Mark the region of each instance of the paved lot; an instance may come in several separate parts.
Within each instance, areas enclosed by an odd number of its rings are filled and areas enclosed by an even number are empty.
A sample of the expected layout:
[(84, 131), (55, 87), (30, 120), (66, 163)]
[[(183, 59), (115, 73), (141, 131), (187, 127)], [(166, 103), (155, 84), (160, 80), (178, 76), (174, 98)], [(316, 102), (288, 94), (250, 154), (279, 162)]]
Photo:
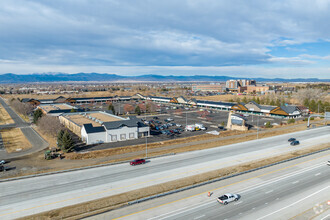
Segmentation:
[[(143, 138), (113, 143), (106, 143), (94, 146), (84, 146), (76, 150), (83, 151), (98, 150), (126, 146), (158, 142), (179, 138), (189, 137), (204, 134), (205, 132), (214, 130), (219, 131), (218, 126), (222, 123), (227, 124), (228, 116), (229, 112), (211, 109), (193, 108), (182, 107), (172, 104), (156, 104), (159, 114), (147, 115), (143, 114), (137, 117), (141, 119), (149, 121), (152, 120), (162, 122), (154, 124), (158, 125), (167, 124), (164, 120), (170, 118), (174, 120), (169, 123), (181, 124), (181, 127), (176, 126), (172, 126), (164, 130), (171, 130), (179, 128), (184, 129), (186, 125), (191, 125), (197, 123), (203, 124), (208, 129), (205, 131), (196, 131), (192, 132), (188, 131), (183, 131), (178, 134), (170, 135), (162, 134), (158, 131), (154, 129), (151, 129), (151, 136), (147, 140)], [(264, 125), (264, 123), (268, 122), (280, 124), (288, 119), (275, 118), (253, 115), (246, 115), (247, 124), (251, 125), (251, 129), (255, 129)], [(132, 104), (132, 102), (122, 102), (120, 103), (113, 103), (117, 112), (120, 106), (121, 112), (123, 112), (123, 106), (126, 104)], [(95, 110), (106, 110), (107, 105), (94, 104)], [(134, 105), (138, 103), (134, 102)], [(101, 106), (103, 108), (97, 108)], [(155, 120), (154, 117), (158, 117)]]

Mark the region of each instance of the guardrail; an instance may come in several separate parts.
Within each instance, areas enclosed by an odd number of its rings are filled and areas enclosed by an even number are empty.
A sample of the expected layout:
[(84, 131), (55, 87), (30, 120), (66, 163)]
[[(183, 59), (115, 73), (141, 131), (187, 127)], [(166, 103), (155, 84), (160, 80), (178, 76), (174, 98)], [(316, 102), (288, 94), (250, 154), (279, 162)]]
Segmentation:
[(208, 181), (189, 186), (181, 188), (181, 189), (174, 190), (167, 192), (151, 196), (136, 200), (128, 202), (127, 205), (131, 205), (149, 200), (157, 198), (176, 193), (191, 189), (198, 187), (216, 182), (234, 177), (248, 173), (252, 172), (269, 167), (276, 165), (294, 160), (308, 156), (322, 152), (329, 150), (330, 150), (330, 148), (326, 148), (326, 149), (321, 150), (310, 153), (292, 158), (284, 160), (274, 163), (260, 167), (245, 171), (227, 176), (218, 178)]
[[(17, 180), (30, 178), (42, 176), (57, 174), (68, 172), (76, 171), (81, 170), (90, 169), (99, 167), (110, 166), (120, 164), (129, 163), (130, 161), (131, 160), (126, 160), (124, 161), (116, 162), (97, 165), (89, 166), (78, 168), (64, 170), (49, 172), (45, 173), (35, 174), (23, 176), (16, 177), (4, 179), (0, 179), (0, 182), (4, 182)], [(171, 156), (176, 154), (174, 153), (168, 153), (170, 154), (165, 154), (151, 157), (147, 157), (146, 159), (159, 158), (157, 157)]]

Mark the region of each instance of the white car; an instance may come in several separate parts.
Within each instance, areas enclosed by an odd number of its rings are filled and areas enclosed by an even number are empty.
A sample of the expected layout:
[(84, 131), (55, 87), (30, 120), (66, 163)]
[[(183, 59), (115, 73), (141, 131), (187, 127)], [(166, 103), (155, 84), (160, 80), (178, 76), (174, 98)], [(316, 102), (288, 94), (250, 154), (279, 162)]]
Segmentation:
[(167, 118), (167, 121), (173, 121), (173, 119), (171, 118)]
[(182, 125), (180, 124), (176, 124), (177, 127), (182, 127)]
[(0, 165), (5, 164), (7, 162), (4, 160), (0, 160)]
[(330, 166), (330, 161), (328, 161), (327, 164), (328, 165)]
[(227, 193), (217, 198), (217, 201), (222, 204), (227, 205), (229, 202), (236, 201), (240, 198), (239, 197), (237, 194)]

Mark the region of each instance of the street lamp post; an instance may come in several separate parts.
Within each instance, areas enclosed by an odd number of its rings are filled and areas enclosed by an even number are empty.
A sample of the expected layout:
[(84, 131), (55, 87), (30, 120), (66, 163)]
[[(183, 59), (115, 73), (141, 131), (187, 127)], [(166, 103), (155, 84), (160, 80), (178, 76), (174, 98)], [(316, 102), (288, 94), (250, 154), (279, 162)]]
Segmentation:
[(147, 140), (148, 134), (146, 137), (146, 160), (148, 156), (147, 153), (148, 148), (147, 147)]
[(258, 140), (258, 136), (259, 126), (259, 116), (257, 116), (257, 138)]

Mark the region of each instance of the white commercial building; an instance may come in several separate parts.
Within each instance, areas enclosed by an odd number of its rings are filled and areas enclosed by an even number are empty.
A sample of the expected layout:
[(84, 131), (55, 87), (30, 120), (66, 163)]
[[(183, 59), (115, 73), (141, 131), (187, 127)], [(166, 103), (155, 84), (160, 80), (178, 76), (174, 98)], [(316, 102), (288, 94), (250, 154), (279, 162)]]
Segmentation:
[(120, 141), (123, 141), (131, 139), (136, 139), (145, 136), (149, 136), (149, 127), (143, 123), (135, 117), (133, 117), (125, 120), (105, 122), (100, 126), (95, 127), (91, 124), (83, 124), (81, 131), (81, 138), (87, 145), (91, 144), (104, 143)]

